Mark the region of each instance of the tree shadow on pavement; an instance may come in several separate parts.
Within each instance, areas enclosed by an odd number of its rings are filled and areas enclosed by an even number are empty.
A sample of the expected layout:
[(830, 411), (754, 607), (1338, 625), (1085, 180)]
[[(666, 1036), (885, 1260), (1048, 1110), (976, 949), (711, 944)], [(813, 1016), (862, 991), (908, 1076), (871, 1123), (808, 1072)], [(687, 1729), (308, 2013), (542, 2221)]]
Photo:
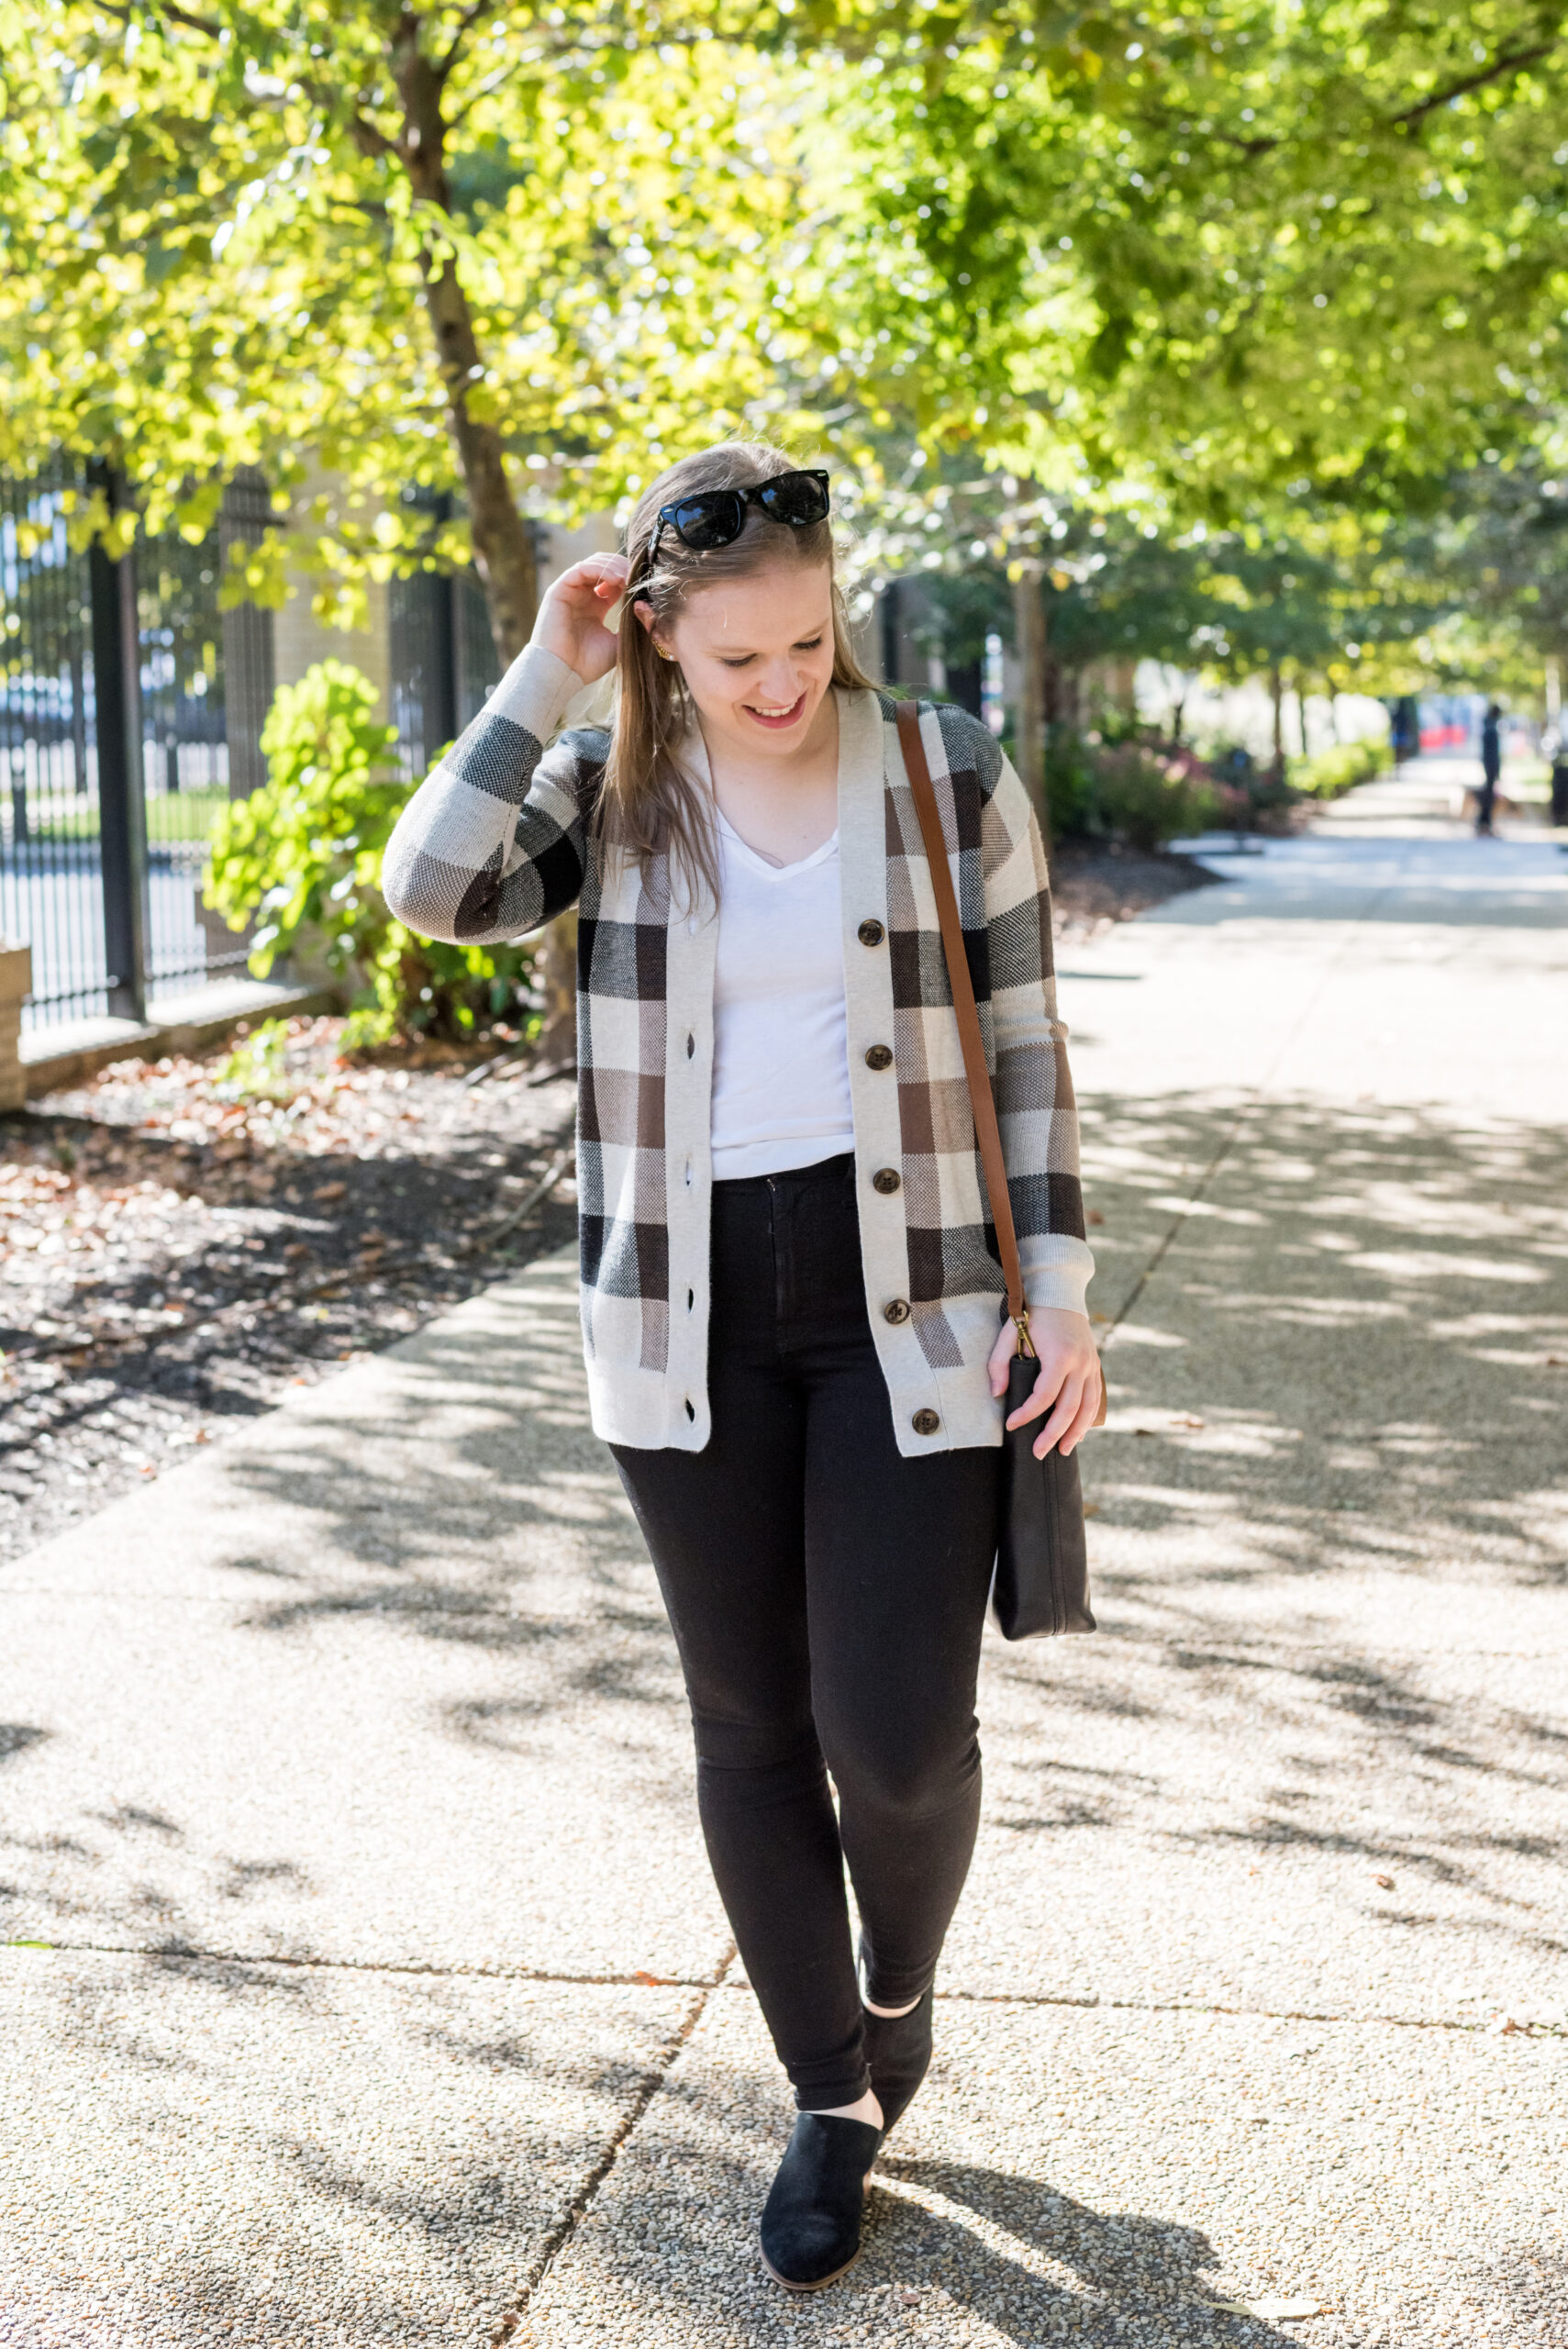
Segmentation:
[[(1201, 2231), (1144, 2214), (1093, 2210), (1040, 2179), (985, 2165), (885, 2155), (873, 2184), (873, 2259), (910, 2276), (940, 2271), (950, 2301), (982, 2314), (1009, 2340), (1032, 2346), (1052, 2331), (1051, 2320), (1072, 2308), (1075, 2341), (1145, 2342), (1151, 2349), (1202, 2337), (1262, 2349), (1292, 2338), (1260, 2319), (1234, 2320), (1215, 2307), (1224, 2297), (1211, 2278), (1220, 2263), (1213, 2245)], [(876, 2192), (883, 2170), (895, 2184), (913, 2188), (919, 2201)]]
[(757, 2217), (783, 2138), (773, 2114), (776, 2090), (748, 2100), (745, 2080), (730, 2076), (712, 2097), (676, 2075), (652, 2122), (640, 2127), (588, 2231), (571, 2236), (537, 2309), (530, 2307), (518, 2338), (554, 2349), (577, 2337), (597, 2344), (636, 2339), (688, 2349), (717, 2349), (743, 2339), (751, 2349), (873, 2340), (881, 2344), (999, 2339), (1027, 2349), (1066, 2339), (1097, 2349), (1281, 2349), (1293, 2337), (1261, 2319), (1225, 2311), (1219, 2253), (1198, 2228), (1139, 2211), (1090, 2206), (1037, 2176), (972, 2162), (885, 2154), (872, 2175), (861, 2260), (830, 2291), (794, 2298), (765, 2275), (757, 2241)]
[[(1273, 1102), (1264, 1110), (1178, 1099), (1100, 1099), (1087, 1112), (1089, 1183), (1106, 1308), (1118, 1321), (1107, 1350), (1112, 1422), (1085, 1451), (1100, 1592), (1154, 1605), (1163, 1631), (1199, 1650), (1217, 1616), (1210, 1595), (1262, 1575), (1318, 1578), (1354, 1566), (1430, 1569), (1434, 1542), (1508, 1587), (1561, 1587), (1568, 1516), (1568, 1245), (1558, 1134), (1520, 1125), (1470, 1133), (1421, 1113)], [(395, 1419), (371, 1429), (318, 1409), (235, 1460), (235, 1484), (249, 1499), (309, 1508), (314, 1571), (291, 1559), (289, 1596), (254, 1614), (257, 1629), (290, 1630), (317, 1615), (396, 1616), (406, 1631), (505, 1651), (538, 1638), (556, 1599), (623, 1607), (658, 1635), (657, 1598), (607, 1454), (586, 1430), (571, 1273), (558, 1266), (554, 1289), (510, 1342), (506, 1330), (457, 1316), (414, 1341)], [(566, 1592), (539, 1563), (550, 1548), (568, 1551)], [(1212, 1167), (1196, 1209), (1182, 1212), (1191, 1178)], [(276, 1577), (278, 1558), (255, 1554), (233, 1562)]]

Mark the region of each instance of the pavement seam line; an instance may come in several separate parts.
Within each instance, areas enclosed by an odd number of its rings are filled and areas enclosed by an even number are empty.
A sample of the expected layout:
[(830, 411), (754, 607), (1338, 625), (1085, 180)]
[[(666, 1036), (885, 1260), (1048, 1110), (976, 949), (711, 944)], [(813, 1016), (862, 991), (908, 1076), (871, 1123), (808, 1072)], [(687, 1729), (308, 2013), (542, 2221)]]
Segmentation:
[[(714, 1996), (721, 1990), (751, 1988), (729, 1978), (737, 1956), (732, 1943), (715, 1975), (698, 1977), (550, 1973), (539, 1970), (261, 1954), (232, 1951), (50, 1941), (19, 1936), (0, 1942), (0, 1950), (29, 1951), (41, 1954), (104, 1954), (185, 1965), (239, 1965), (459, 1981), (523, 1982), (561, 1987), (598, 1987), (646, 1990), (670, 1988), (699, 1992), (699, 2002), (663, 2061), (663, 2068), (615, 2143), (622, 2143)], [(1469, 2019), (1351, 2012), (1332, 2009), (1279, 2009), (1203, 1999), (1133, 1999), (1067, 1993), (951, 1989), (936, 1993), (939, 2003), (1045, 2008), (1141, 2014), (1217, 2014), (1249, 2019), (1486, 2034), (1491, 2025)], [(1562, 2036), (1562, 2026), (1526, 2022), (1516, 2027), (1522, 2032)]]
[(687, 2016), (664, 2046), (654, 2068), (645, 2075), (622, 2118), (576, 2195), (550, 2231), (529, 2266), (510, 2310), (504, 2311), (490, 2336), (489, 2349), (500, 2349), (515, 2336), (530, 2305), (595, 2202), (601, 2186), (614, 2168), (621, 2152), (699, 2024), (714, 1994), (722, 1987), (739, 1954), (733, 1941), (709, 1981), (702, 1985)]
[(1129, 1292), (1113, 1315), (1100, 1342), (1102, 1349), (1107, 1346), (1159, 1269), (1162, 1263), (1231, 1149), (1243, 1124), (1258, 1102), (1256, 1097), (1246, 1102), (1236, 1113), (1211, 1158), (1194, 1185)]
[[(1307, 2022), (1318, 2024), (1450, 2032), (1469, 2035), (1490, 2035), (1494, 2027), (1490, 2022), (1454, 2018), (1368, 2014), (1320, 2009), (1278, 2009), (1221, 2003), (1207, 1999), (1140, 2000), (1055, 1993), (950, 1991), (938, 1993), (938, 2002), (987, 2006), (1037, 2008), (1060, 2007), (1077, 2010), (1154, 2014), (1220, 2015), (1240, 2019)], [(1515, 2023), (1518, 2035), (1568, 2037), (1563, 2026), (1551, 2023)]]
[(102, 1943), (17, 1935), (0, 1939), (0, 1949), (14, 1948), (67, 1954), (106, 1954), (172, 1963), (286, 1967), (303, 1971), (321, 1970), (460, 1980), (464, 1979), (530, 1982), (572, 1987), (620, 1987), (641, 1989), (668, 1987), (712, 1992), (734, 1957), (731, 1946), (717, 1975), (695, 1977), (667, 1977), (639, 1971), (628, 1974), (560, 1973), (520, 1967), (450, 1965), (390, 1959), (370, 1960), (212, 1948), (188, 1944), (131, 1944)]

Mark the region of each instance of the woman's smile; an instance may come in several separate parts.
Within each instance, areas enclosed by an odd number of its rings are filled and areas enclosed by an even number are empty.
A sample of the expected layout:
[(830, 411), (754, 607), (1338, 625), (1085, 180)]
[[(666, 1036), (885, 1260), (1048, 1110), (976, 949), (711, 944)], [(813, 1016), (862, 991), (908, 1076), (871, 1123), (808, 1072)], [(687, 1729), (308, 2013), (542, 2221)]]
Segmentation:
[(804, 689), (795, 702), (785, 707), (749, 702), (742, 705), (748, 716), (762, 725), (773, 730), (784, 730), (797, 723), (805, 711), (808, 697), (808, 691)]

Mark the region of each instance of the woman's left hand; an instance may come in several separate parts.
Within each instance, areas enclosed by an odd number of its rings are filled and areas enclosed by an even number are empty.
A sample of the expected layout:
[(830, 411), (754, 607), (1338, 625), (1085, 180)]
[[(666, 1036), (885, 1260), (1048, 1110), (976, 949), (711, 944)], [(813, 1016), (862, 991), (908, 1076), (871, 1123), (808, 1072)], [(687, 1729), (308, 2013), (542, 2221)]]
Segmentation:
[[(1039, 1308), (1029, 1315), (1029, 1336), (1039, 1359), (1039, 1373), (1030, 1398), (1006, 1419), (1010, 1431), (1049, 1413), (1032, 1448), (1036, 1457), (1043, 1459), (1053, 1445), (1066, 1458), (1092, 1426), (1098, 1412), (1103, 1386), (1103, 1375), (1087, 1316), (1059, 1308)], [(1007, 1391), (1008, 1364), (1019, 1346), (1018, 1328), (1010, 1319), (1005, 1321), (990, 1356), (988, 1367), (993, 1394), (999, 1398)]]

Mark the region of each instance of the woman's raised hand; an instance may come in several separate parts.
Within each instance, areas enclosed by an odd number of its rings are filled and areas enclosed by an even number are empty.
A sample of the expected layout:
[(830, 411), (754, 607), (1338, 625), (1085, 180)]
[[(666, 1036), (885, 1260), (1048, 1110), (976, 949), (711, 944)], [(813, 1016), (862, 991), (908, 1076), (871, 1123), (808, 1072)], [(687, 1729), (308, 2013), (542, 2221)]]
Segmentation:
[[(1032, 1447), (1036, 1456), (1043, 1459), (1054, 1444), (1065, 1458), (1095, 1423), (1102, 1394), (1103, 1375), (1086, 1316), (1059, 1308), (1040, 1308), (1029, 1316), (1030, 1339), (1039, 1358), (1039, 1375), (1028, 1401), (1009, 1417), (1006, 1424), (1012, 1430), (1043, 1416), (1045, 1423)], [(988, 1364), (993, 1395), (1000, 1397), (1007, 1388), (1007, 1365), (1019, 1346), (1017, 1326), (1007, 1319), (992, 1351)]]
[(530, 641), (556, 654), (590, 685), (605, 675), (616, 665), (617, 636), (605, 625), (605, 615), (622, 595), (629, 566), (624, 554), (592, 554), (568, 569), (551, 583), (540, 605)]

